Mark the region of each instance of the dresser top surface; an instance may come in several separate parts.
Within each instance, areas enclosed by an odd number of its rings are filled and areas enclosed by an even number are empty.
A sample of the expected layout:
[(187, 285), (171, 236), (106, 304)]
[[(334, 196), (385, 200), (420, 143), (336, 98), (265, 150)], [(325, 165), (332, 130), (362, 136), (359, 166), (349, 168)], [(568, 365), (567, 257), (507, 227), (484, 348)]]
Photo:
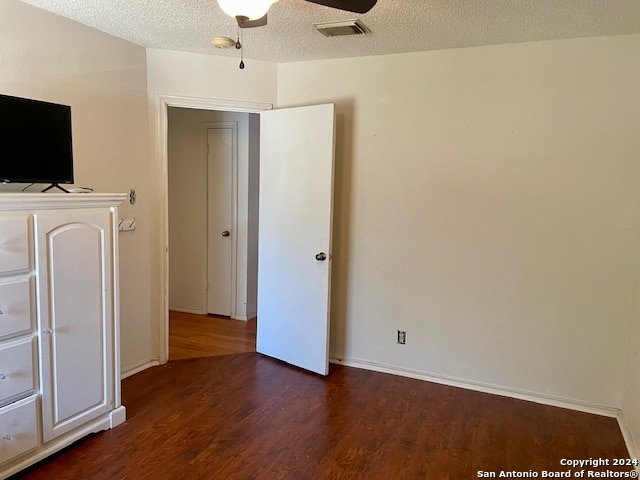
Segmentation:
[(125, 201), (128, 195), (124, 193), (17, 193), (0, 193), (0, 211), (35, 210), (98, 207), (115, 207)]

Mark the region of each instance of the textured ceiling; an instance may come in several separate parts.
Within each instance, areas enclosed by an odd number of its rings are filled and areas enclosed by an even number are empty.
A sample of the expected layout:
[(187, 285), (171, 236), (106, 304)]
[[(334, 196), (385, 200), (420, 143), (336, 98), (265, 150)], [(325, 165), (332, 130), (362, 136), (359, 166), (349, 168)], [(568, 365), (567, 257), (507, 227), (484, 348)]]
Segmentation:
[[(283, 62), (372, 55), (544, 40), (640, 33), (640, 0), (382, 0), (367, 14), (358, 15), (317, 5), (301, 0), (281, 0), (270, 8), (268, 26), (244, 30), (244, 58)], [(214, 0), (22, 0), (27, 3), (69, 18), (145, 47), (238, 57), (238, 51), (214, 49), (210, 43), (211, 37), (216, 35), (236, 38), (236, 22), (222, 12)], [(359, 17), (372, 31), (370, 35), (327, 38), (314, 30), (313, 23), (345, 20)]]

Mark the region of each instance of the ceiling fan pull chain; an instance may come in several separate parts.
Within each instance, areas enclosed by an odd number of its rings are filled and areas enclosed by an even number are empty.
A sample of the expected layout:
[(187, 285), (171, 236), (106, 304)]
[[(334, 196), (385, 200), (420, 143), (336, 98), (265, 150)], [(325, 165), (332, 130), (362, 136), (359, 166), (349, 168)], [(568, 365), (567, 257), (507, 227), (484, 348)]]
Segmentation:
[(238, 24), (238, 38), (236, 43), (235, 48), (240, 50), (241, 56), (241, 61), (239, 65), (240, 70), (241, 69), (245, 69), (245, 65), (243, 59), (243, 54), (242, 45), (241, 41), (242, 29), (240, 26), (240, 21)]
[[(240, 70), (244, 70), (244, 48), (241, 48), (240, 51)], [(244, 34), (241, 27), (240, 32), (240, 39), (244, 45), (244, 38), (241, 38), (245, 35)]]

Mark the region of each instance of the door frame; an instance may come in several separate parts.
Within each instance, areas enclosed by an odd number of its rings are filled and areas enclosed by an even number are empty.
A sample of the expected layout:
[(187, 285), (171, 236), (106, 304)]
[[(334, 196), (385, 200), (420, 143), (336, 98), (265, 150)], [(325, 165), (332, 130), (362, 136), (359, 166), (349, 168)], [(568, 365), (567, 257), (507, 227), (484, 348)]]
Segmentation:
[(160, 214), (158, 218), (158, 241), (156, 263), (159, 267), (159, 281), (162, 286), (157, 339), (159, 356), (158, 361), (161, 365), (168, 361), (169, 353), (169, 255), (168, 184), (168, 107), (175, 107), (208, 110), (255, 113), (273, 109), (273, 104), (267, 103), (238, 101), (221, 99), (171, 95), (157, 95), (156, 153), (153, 167), (158, 176), (158, 195)]
[(203, 135), (205, 146), (204, 167), (205, 177), (207, 184), (207, 203), (205, 225), (207, 225), (207, 231), (204, 256), (207, 267), (205, 277), (205, 286), (204, 297), (205, 313), (209, 313), (209, 285), (210, 281), (208, 268), (210, 255), (209, 240), (209, 227), (210, 217), (208, 208), (210, 192), (209, 185), (209, 169), (208, 131), (211, 129), (232, 129), (233, 147), (231, 173), (231, 222), (230, 227), (232, 235), (231, 242), (231, 261), (230, 276), (229, 280), (230, 284), (230, 315), (233, 319), (237, 318), (237, 264), (238, 246), (237, 242), (238, 218), (238, 122), (230, 121), (209, 121), (203, 123)]

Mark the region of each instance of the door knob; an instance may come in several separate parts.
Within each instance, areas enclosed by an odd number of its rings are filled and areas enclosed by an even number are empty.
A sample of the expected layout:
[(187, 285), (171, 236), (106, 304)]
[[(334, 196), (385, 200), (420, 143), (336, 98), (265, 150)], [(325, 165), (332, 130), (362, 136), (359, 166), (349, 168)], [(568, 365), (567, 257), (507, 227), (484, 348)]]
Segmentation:
[(230, 236), (230, 232), (226, 230), (221, 233), (221, 235), (224, 237), (228, 237)]
[(318, 261), (325, 261), (327, 257), (327, 255), (323, 252), (321, 252), (315, 255), (315, 259)]

